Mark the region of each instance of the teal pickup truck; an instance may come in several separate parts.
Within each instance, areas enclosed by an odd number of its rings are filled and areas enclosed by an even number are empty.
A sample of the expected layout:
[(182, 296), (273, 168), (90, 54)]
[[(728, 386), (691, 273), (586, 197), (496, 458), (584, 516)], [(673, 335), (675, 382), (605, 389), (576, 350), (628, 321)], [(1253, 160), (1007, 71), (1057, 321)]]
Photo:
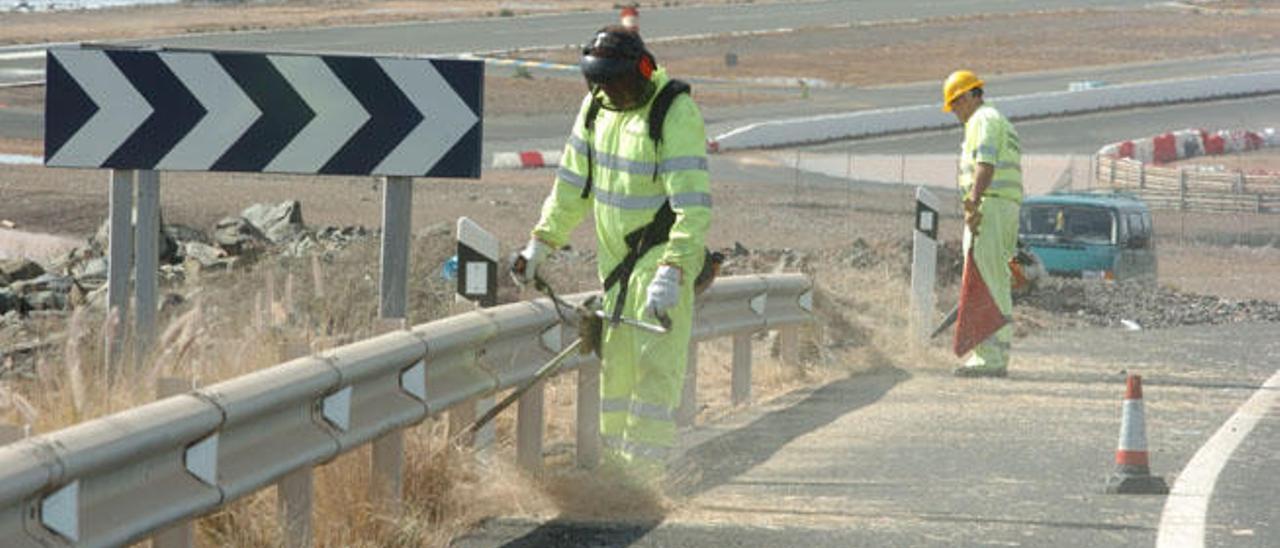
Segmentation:
[(1152, 216), (1146, 204), (1134, 195), (1116, 192), (1069, 192), (1027, 197), (1022, 204), (1020, 219), (1019, 237), (1040, 259), (1049, 275), (1063, 277), (1116, 280), (1156, 280), (1157, 264), (1153, 236)]

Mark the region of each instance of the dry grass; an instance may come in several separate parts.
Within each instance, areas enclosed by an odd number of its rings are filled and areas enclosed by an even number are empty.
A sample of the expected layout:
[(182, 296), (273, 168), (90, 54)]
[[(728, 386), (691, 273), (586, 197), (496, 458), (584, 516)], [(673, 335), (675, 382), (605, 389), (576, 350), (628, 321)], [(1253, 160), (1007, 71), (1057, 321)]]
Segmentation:
[[(369, 242), (332, 258), (317, 285), (308, 260), (269, 260), (241, 272), (218, 276), (202, 275), (199, 297), (166, 316), (157, 351), (142, 367), (106, 372), (102, 369), (103, 314), (82, 309), (70, 319), (67, 343), (57, 354), (43, 357), (36, 378), (9, 384), (0, 397), (0, 417), (31, 423), (35, 432), (45, 432), (151, 401), (160, 377), (180, 377), (202, 386), (281, 362), (300, 351), (299, 342), (319, 348), (369, 336), (380, 328), (374, 317), (376, 288), (365, 265), (373, 263), (376, 246)], [(657, 487), (616, 482), (614, 477), (572, 469), (575, 400), (574, 373), (554, 380), (547, 388), (549, 471), (534, 478), (513, 470), (514, 413), (506, 413), (497, 420), (497, 445), (483, 461), (448, 444), (446, 422), (434, 419), (406, 431), (405, 499), (401, 513), (391, 513), (370, 504), (367, 497), (369, 450), (363, 447), (317, 469), (314, 520), (317, 543), (326, 546), (439, 546), (487, 515), (513, 514), (580, 519), (660, 518), (675, 504)], [(823, 324), (801, 330), (802, 365), (784, 365), (776, 355), (776, 341), (755, 345), (755, 398), (760, 400), (881, 365), (906, 363), (880, 349), (900, 346), (905, 323), (901, 317), (903, 282), (892, 268), (828, 275), (827, 265), (810, 265), (822, 289), (817, 305)], [(282, 539), (275, 519), (275, 491), (266, 488), (199, 520), (198, 534), (205, 545), (278, 546)], [(434, 280), (428, 271), (451, 251), (436, 238), (416, 239), (414, 280), (424, 281), (415, 290), (410, 309), (420, 311), (414, 324), (452, 313), (452, 287)], [(730, 348), (724, 339), (704, 344), (699, 363), (701, 421), (714, 420), (734, 411), (729, 401)], [(283, 314), (284, 290), (288, 278), (293, 277), (294, 314)], [(343, 287), (321, 299), (318, 286)]]

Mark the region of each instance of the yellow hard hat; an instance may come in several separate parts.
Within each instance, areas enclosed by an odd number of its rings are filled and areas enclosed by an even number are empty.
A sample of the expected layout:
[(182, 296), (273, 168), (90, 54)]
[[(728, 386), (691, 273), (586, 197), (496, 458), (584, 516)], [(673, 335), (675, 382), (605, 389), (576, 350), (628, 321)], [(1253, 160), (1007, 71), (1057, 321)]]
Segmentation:
[(943, 95), (944, 103), (942, 109), (945, 112), (951, 112), (952, 108), (952, 102), (961, 95), (973, 89), (984, 86), (984, 82), (974, 73), (968, 70), (957, 70), (949, 75), (944, 84), (943, 89)]

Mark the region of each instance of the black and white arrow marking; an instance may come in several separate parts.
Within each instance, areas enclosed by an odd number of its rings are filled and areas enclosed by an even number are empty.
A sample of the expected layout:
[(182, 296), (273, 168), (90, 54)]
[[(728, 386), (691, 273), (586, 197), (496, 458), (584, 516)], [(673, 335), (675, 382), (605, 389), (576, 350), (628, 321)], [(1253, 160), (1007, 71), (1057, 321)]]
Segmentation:
[(132, 169), (449, 177), (479, 177), (482, 129), (483, 63), (472, 61), (224, 52), (152, 51), (117, 49), (60, 48), (47, 51), (45, 164), (50, 166)]

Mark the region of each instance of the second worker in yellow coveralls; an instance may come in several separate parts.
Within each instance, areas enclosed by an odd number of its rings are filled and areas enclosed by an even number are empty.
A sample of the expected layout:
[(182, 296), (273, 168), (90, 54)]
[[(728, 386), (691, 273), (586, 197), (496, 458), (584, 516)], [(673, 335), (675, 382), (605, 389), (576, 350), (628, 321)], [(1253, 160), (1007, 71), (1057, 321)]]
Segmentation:
[(704, 236), (712, 219), (704, 121), (685, 84), (667, 77), (637, 34), (618, 25), (599, 30), (583, 51), (580, 66), (589, 87), (568, 140), (552, 190), (544, 202), (541, 215), (521, 256), (525, 259), (524, 271), (513, 273), (520, 282), (531, 282), (550, 252), (563, 246), (588, 212), (593, 212), (598, 252), (598, 272), (605, 289), (605, 312), (636, 319), (671, 318), (670, 333), (661, 336), (624, 324), (606, 324), (602, 339), (601, 432), (606, 465), (625, 466), (650, 477), (661, 471), (675, 442), (674, 416), (682, 391), (691, 330), (694, 281), (704, 263)]
[(1010, 259), (1016, 252), (1020, 206), (1023, 195), (1019, 137), (1011, 123), (998, 111), (983, 101), (983, 81), (970, 71), (960, 69), (949, 76), (943, 86), (944, 111), (952, 112), (964, 126), (964, 139), (961, 150), (959, 185), (962, 191), (965, 226), (963, 246), (966, 257), (972, 248), (974, 261), (995, 303), (1007, 322), (1000, 329), (977, 345), (964, 365), (954, 372), (963, 377), (986, 376), (1002, 377), (1006, 375), (1012, 338), (1012, 308)]

